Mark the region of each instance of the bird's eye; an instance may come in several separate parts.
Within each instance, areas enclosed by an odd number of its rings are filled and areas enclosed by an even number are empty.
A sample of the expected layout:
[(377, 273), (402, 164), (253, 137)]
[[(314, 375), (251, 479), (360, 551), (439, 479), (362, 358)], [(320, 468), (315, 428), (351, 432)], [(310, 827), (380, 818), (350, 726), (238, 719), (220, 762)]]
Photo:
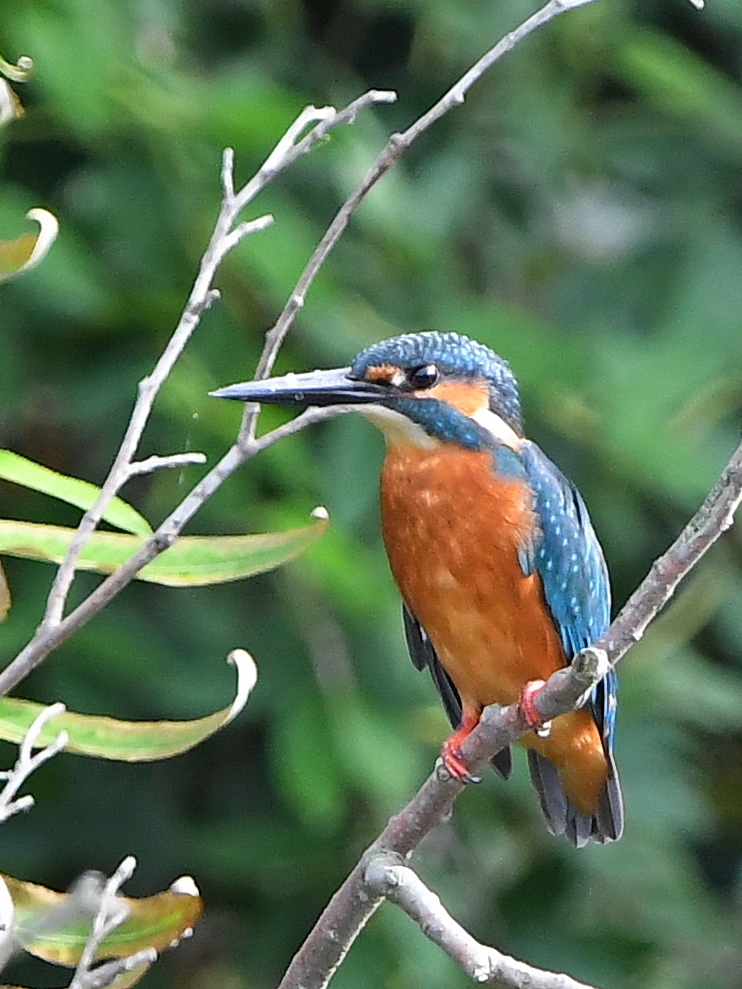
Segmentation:
[(440, 373), (436, 365), (431, 363), (412, 369), (408, 373), (408, 379), (411, 386), (416, 390), (420, 390), (432, 387), (438, 381)]

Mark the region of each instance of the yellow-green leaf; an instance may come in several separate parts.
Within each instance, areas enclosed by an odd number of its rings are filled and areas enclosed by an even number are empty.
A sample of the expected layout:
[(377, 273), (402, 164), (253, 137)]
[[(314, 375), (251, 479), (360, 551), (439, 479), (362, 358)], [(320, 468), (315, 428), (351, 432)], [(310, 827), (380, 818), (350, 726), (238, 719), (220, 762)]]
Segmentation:
[[(89, 509), (100, 494), (100, 488), (88, 482), (61, 474), (9, 450), (0, 449), (0, 478), (32, 489), (51, 496), (85, 510)], [(112, 525), (127, 532), (146, 538), (152, 533), (152, 529), (146, 519), (128, 503), (119, 498), (114, 498), (103, 515), (103, 519)]]
[[(79, 903), (75, 893), (63, 894), (39, 885), (4, 876), (15, 906), (17, 940), (26, 951), (49, 962), (67, 966), (76, 965), (90, 933), (92, 917)], [(96, 959), (129, 956), (148, 947), (160, 952), (191, 932), (203, 909), (203, 904), (193, 881), (187, 876), (174, 882), (168, 891), (144, 898), (120, 897), (129, 909), (128, 918), (101, 943)]]
[(10, 590), (2, 564), (0, 564), (0, 622), (6, 619), (12, 603), (12, 599)]
[[(327, 512), (319, 508), (314, 514), (315, 521), (309, 525), (280, 533), (222, 536), (181, 536), (176, 543), (138, 573), (138, 579), (171, 586), (200, 586), (239, 579), (272, 569), (300, 554), (327, 529)], [(75, 533), (72, 529), (41, 524), (0, 520), (0, 554), (4, 554), (58, 563), (62, 560)], [(143, 545), (144, 540), (136, 536), (120, 533), (96, 532), (90, 537), (77, 563), (77, 568), (107, 574), (113, 572)]]
[(56, 217), (45, 209), (35, 208), (26, 213), (26, 218), (37, 222), (40, 228), (38, 234), (25, 234), (12, 241), (0, 240), (0, 281), (7, 280), (38, 265), (48, 252), (57, 235), (58, 223)]
[[(189, 750), (213, 734), (235, 717), (244, 706), (256, 681), (257, 673), (253, 659), (243, 650), (238, 649), (230, 653), (229, 660), (237, 669), (237, 685), (235, 699), (228, 707), (200, 719), (184, 721), (125, 721), (102, 716), (66, 712), (57, 716), (42, 729), (36, 742), (37, 747), (48, 746), (64, 729), (70, 738), (64, 751), (119, 761), (150, 761), (168, 758)], [(3, 697), (0, 701), (0, 738), (18, 744), (45, 706), (19, 698)]]

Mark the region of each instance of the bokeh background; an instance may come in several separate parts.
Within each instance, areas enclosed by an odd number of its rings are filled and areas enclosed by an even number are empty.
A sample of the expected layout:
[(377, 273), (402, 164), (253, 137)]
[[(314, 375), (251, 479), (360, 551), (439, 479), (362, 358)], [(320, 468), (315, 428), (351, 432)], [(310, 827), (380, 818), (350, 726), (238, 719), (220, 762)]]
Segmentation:
[[(509, 56), (374, 189), (314, 285), (279, 361), (279, 371), (338, 365), (381, 337), (430, 327), (468, 332), (508, 357), (521, 381), (528, 431), (581, 487), (604, 545), (619, 607), (696, 508), (737, 443), (742, 387), (742, 6), (738, 0), (711, 0), (701, 14), (685, 0), (605, 0), (557, 19)], [(371, 86), (399, 90), (398, 104), (369, 111), (283, 175), (254, 206), (277, 220), (230, 255), (216, 281), (222, 292), (158, 401), (142, 452), (205, 451), (212, 464), (236, 432), (240, 409), (207, 399), (208, 389), (250, 376), (261, 344), (327, 223), (394, 129), (406, 128), (488, 47), (535, 8), (523, 0), (37, 0), (4, 0), (0, 13), (0, 53), (35, 58), (37, 73), (20, 91), (27, 115), (0, 131), (0, 236), (18, 236), (26, 209), (44, 205), (61, 219), (61, 235), (42, 267), (2, 287), (0, 321), (0, 443), (49, 466), (98, 483), (118, 445), (136, 391), (178, 319), (218, 208), (220, 149), (235, 147), (238, 179), (247, 180), (305, 103), (343, 105)], [(140, 862), (130, 893), (155, 893), (182, 872), (194, 874), (209, 907), (195, 938), (155, 966), (149, 986), (271, 987), (356, 857), (429, 772), (447, 726), (430, 681), (414, 671), (404, 651), (398, 599), (380, 546), (376, 489), (384, 444), (369, 424), (348, 416), (274, 447), (226, 485), (189, 528), (200, 533), (261, 531), (303, 523), (317, 503), (331, 511), (331, 532), (301, 559), (267, 577), (213, 588), (183, 591), (135, 584), (23, 684), (18, 694), (88, 712), (147, 719), (197, 717), (227, 703), (234, 683), (223, 656), (238, 644), (255, 652), (260, 683), (239, 721), (192, 753), (157, 765), (121, 765), (62, 755), (33, 778), (36, 810), (3, 826), (2, 871), (62, 889), (87, 867), (110, 872), (127, 852)], [(627, 804), (626, 837), (614, 846), (577, 851), (544, 830), (521, 759), (510, 784), (491, 779), (468, 792), (416, 858), (420, 871), (474, 935), (524, 959), (608, 987), (733, 989), (742, 986), (742, 601), (740, 537), (733, 531), (713, 550), (621, 668), (618, 756)], [(332, 983), (338, 987), (463, 987), (468, 981), (399, 911), (387, 905), (372, 920)], [(16, 605), (0, 634), (3, 661), (21, 647), (37, 625), (53, 570), (44, 564), (6, 561)], [(154, 523), (160, 520), (202, 473), (193, 468), (136, 482), (125, 493)], [(71, 525), (77, 513), (40, 495), (2, 485), (0, 515)], [(60, 971), (26, 962), (6, 978), (40, 986), (64, 984)], [(268, 410), (260, 428), (278, 424), (283, 413)], [(75, 595), (96, 583), (86, 574)]]

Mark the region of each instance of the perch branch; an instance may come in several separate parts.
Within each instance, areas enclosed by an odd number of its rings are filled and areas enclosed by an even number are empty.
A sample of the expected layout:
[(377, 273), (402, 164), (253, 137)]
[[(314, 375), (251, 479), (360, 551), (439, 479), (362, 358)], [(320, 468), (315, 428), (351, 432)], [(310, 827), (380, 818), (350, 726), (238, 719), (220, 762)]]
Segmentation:
[[(710, 494), (667, 552), (654, 563), (652, 569), (607, 631), (593, 646), (576, 655), (570, 666), (553, 674), (536, 697), (537, 706), (545, 721), (578, 708), (587, 693), (644, 633), (649, 623), (669, 600), (679, 584), (721, 534), (728, 529), (742, 498), (742, 447), (740, 443)], [(379, 891), (369, 887), (364, 865), (379, 856), (393, 855), (405, 864), (423, 838), (447, 816), (465, 785), (452, 778), (439, 766), (404, 809), (393, 818), (340, 888), (291, 962), (279, 989), (324, 989), (349, 948), (384, 898)], [(484, 710), (480, 723), (460, 747), (463, 761), (475, 771), (486, 764), (499, 749), (516, 741), (530, 729), (518, 704), (506, 707), (492, 706)], [(502, 984), (518, 986), (501, 979)]]

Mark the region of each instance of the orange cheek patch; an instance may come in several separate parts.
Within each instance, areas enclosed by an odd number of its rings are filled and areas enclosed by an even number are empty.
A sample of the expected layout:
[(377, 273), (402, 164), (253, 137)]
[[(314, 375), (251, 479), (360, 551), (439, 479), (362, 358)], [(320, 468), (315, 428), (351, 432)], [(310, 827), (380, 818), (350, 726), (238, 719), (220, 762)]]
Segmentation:
[(450, 381), (445, 381), (440, 384), (417, 393), (420, 397), (438, 399), (450, 405), (467, 416), (471, 416), (478, 412), (488, 408), (490, 398), (488, 385), (484, 380), (479, 379), (472, 382)]

